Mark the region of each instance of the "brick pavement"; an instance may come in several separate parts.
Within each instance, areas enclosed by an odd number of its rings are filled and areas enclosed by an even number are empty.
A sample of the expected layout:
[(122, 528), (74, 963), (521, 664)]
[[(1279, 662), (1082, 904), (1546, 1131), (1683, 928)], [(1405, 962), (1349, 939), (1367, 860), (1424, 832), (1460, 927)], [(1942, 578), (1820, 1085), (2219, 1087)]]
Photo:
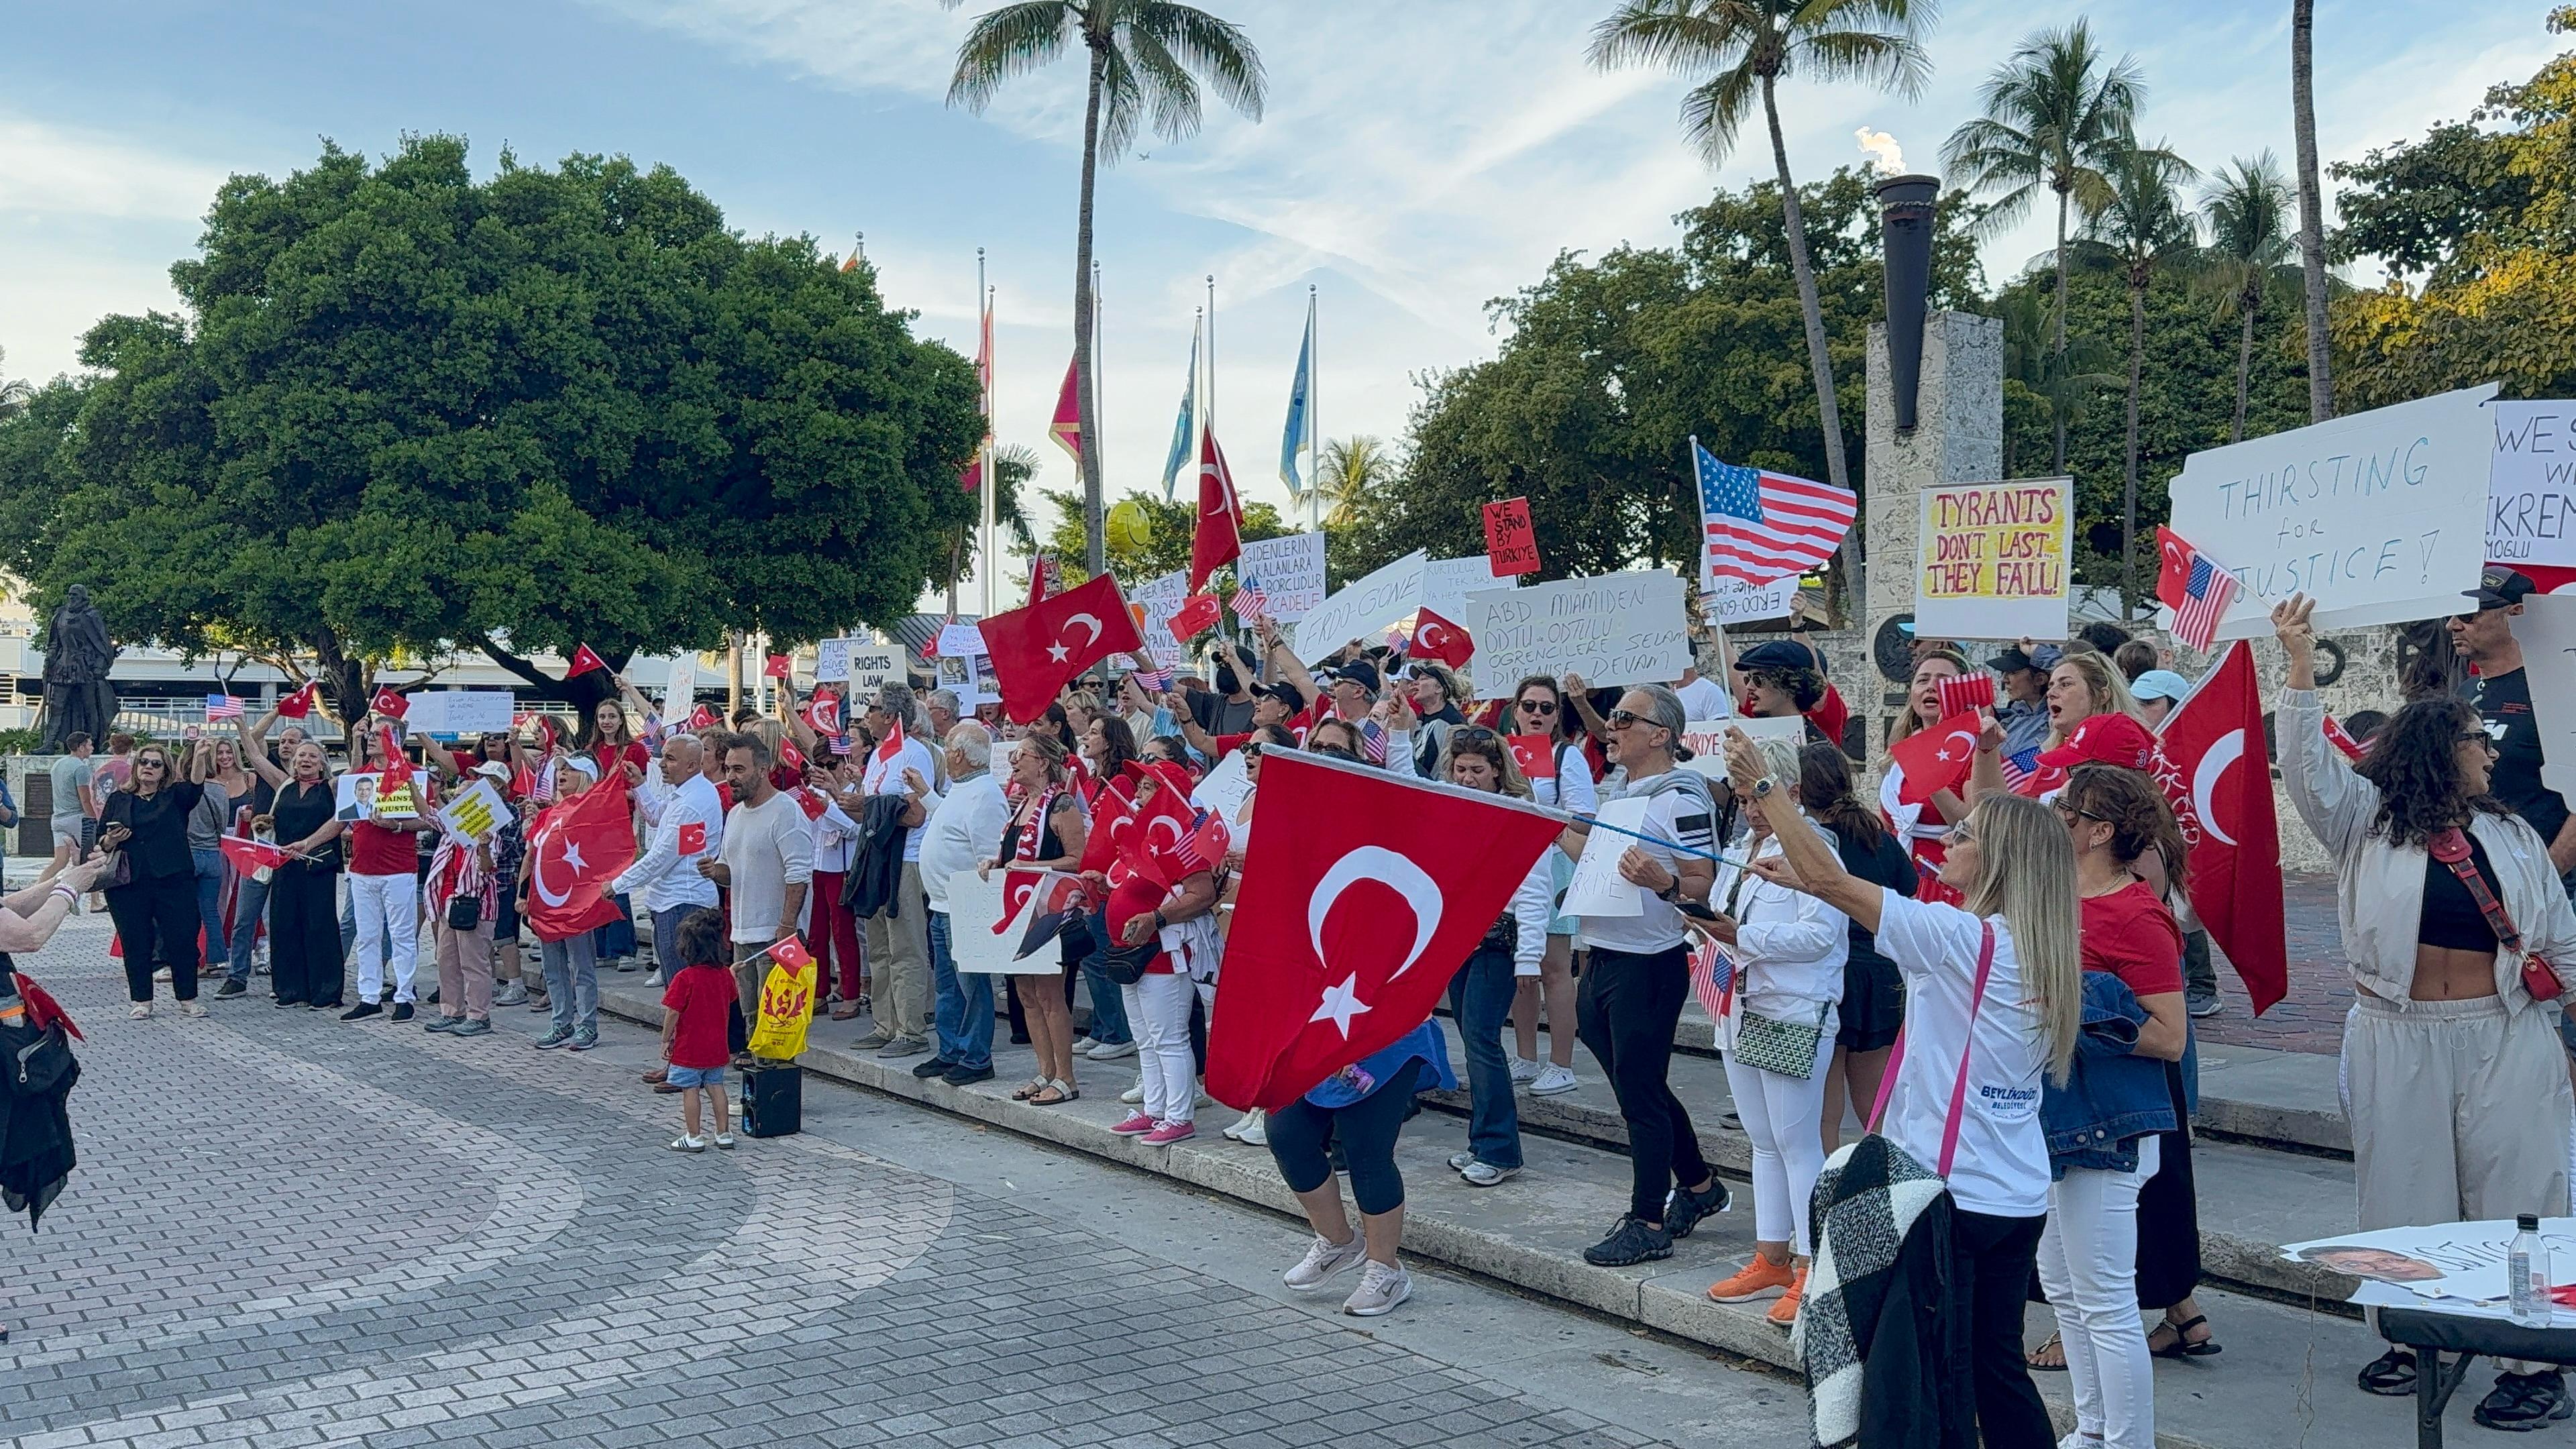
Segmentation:
[(470, 1041), (233, 1001), (206, 1020), (125, 1020), (121, 978), (103, 969), (104, 925), (81, 921), (29, 965), (89, 1027), (84, 1079), (73, 1100), (83, 1164), (38, 1236), (8, 1244), (0, 1300), (14, 1339), (0, 1350), (0, 1433), (6, 1449), (109, 1445), (577, 1446), (1135, 1445), (1639, 1444), (1637, 1433), (1058, 1221), (810, 1134), (691, 1157), (665, 1152), (676, 1108), (637, 1089), (625, 1063), (529, 1050), (518, 1030)]
[(2287, 996), (2259, 1018), (2252, 1015), (2251, 1003), (2223, 955), (2219, 965), (2221, 996), (2228, 1009), (2220, 1015), (2194, 1022), (2195, 1031), (2204, 1041), (2333, 1055), (2340, 1052), (2344, 1017), (2354, 998), (2340, 951), (2336, 878), (2323, 874), (2295, 874), (2284, 877), (2289, 968)]

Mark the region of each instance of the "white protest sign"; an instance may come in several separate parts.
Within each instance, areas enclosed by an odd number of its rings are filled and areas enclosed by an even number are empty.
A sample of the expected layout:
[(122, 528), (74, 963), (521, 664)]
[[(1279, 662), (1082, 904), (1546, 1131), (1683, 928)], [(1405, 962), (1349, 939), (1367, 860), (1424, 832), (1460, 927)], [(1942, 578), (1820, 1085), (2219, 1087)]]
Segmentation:
[(2070, 563), (2075, 520), (2072, 479), (2058, 478), (1935, 485), (1920, 491), (1914, 609), (1916, 626), (1925, 637), (1962, 640), (2066, 637), (2072, 585)]
[(846, 682), (849, 678), (849, 651), (858, 640), (843, 637), (817, 640), (813, 677), (816, 683), (833, 683)]
[(666, 670), (661, 713), (668, 719), (686, 719), (693, 705), (699, 656), (695, 650), (683, 650), (673, 656)]
[(1703, 582), (1700, 595), (1703, 613), (1710, 621), (1723, 626), (1787, 617), (1792, 613), (1799, 585), (1798, 575), (1792, 575), (1761, 585), (1749, 585), (1739, 579), (1723, 578)]
[(1727, 771), (1723, 753), (1726, 730), (1735, 727), (1752, 739), (1781, 738), (1800, 744), (1805, 742), (1807, 723), (1802, 716), (1769, 717), (1739, 716), (1727, 719), (1687, 722), (1681, 743), (1694, 754), (1679, 766), (1717, 782), (1727, 779)]
[(1214, 811), (1232, 827), (1238, 807), (1253, 788), (1249, 775), (1247, 759), (1241, 748), (1228, 753), (1199, 783), (1192, 793), (1194, 804)]
[(1331, 595), (1296, 624), (1293, 648), (1301, 661), (1313, 663), (1356, 639), (1373, 644), (1388, 626), (1417, 611), (1422, 602), (1427, 554), (1418, 550), (1388, 564)]
[(1488, 556), (1480, 554), (1473, 557), (1427, 561), (1418, 605), (1455, 622), (1465, 624), (1469, 594), (1515, 590), (1520, 587), (1520, 576), (1494, 577)]
[(961, 711), (970, 712), (983, 703), (998, 701), (998, 695), (987, 691), (984, 685), (989, 673), (989, 663), (983, 655), (952, 655), (944, 653), (935, 661), (937, 686), (957, 694)]
[(2533, 715), (2542, 751), (2541, 784), (2565, 796), (2576, 798), (2576, 595), (2534, 595), (2525, 598), (2523, 612), (2509, 620), (2512, 635), (2521, 649)]
[(1475, 671), (1480, 680), (1508, 680), (1534, 675), (1557, 679), (1572, 671), (1596, 686), (1672, 682), (1691, 664), (1684, 585), (1677, 576), (1663, 570), (1641, 570), (1589, 578), (1563, 580), (1517, 590), (1487, 590), (1470, 593), (1462, 622), (1476, 642)]
[(981, 654), (987, 651), (978, 626), (972, 623), (948, 622), (941, 627), (937, 642), (937, 649), (940, 656)]
[(470, 788), (453, 798), (437, 811), (437, 820), (451, 835), (478, 844), (489, 837), (508, 816), (509, 809), (489, 779), (477, 779)]
[[(2281, 1246), (2282, 1258), (2360, 1279), (2349, 1300), (2354, 1305), (2416, 1309), (2492, 1319), (2509, 1318), (2507, 1254), (2518, 1227), (2510, 1218), (2414, 1226), (2350, 1233)], [(2538, 1233), (2555, 1266), (2576, 1254), (2576, 1220), (2543, 1214)], [(2553, 1307), (2553, 1328), (2576, 1326), (2576, 1311)], [(2565, 1277), (2565, 1270), (2553, 1267), (2552, 1280)]]
[(2497, 389), (2488, 383), (2191, 455), (2170, 486), (2173, 531), (2237, 575), (2244, 589), (2217, 630), (2220, 641), (2267, 633), (2270, 607), (2295, 591), (2318, 601), (2314, 622), (2321, 631), (2440, 617), (2461, 611), (2463, 592), (2475, 588), (2484, 560), (2496, 427), (2482, 406)]
[[(1644, 890), (1618, 874), (1618, 861), (1635, 838), (1611, 830), (1591, 829), (1569, 883), (1561, 908), (1566, 916), (1633, 917), (1643, 915)], [(1650, 802), (1647, 798), (1627, 798), (1603, 803), (1595, 816), (1602, 823), (1642, 831)]]
[(1148, 656), (1158, 668), (1169, 669), (1179, 666), (1187, 656), (1169, 628), (1169, 622), (1187, 599), (1187, 577), (1185, 571), (1173, 571), (1140, 584), (1126, 594), (1130, 603), (1141, 607), (1144, 618), (1140, 627)]
[(2486, 559), (2518, 566), (2576, 567), (2576, 449), (2576, 401), (2510, 401), (2498, 399), (2485, 405), (2494, 427), (2495, 447), (2490, 472)]
[(413, 693), (404, 725), (411, 731), (425, 735), (451, 737), (484, 733), (505, 733), (512, 729), (513, 712), (512, 697), (507, 691), (470, 691), (430, 690)]
[(1319, 531), (1290, 534), (1272, 539), (1244, 542), (1237, 568), (1237, 579), (1255, 582), (1265, 597), (1268, 615), (1281, 625), (1293, 624), (1320, 605), (1325, 597), (1325, 535)]
[(952, 873), (946, 890), (952, 960), (956, 971), (987, 974), (1009, 973), (1014, 954), (1021, 932), (1012, 928), (995, 935), (993, 928), (1003, 917), (1005, 872), (995, 871), (988, 880), (969, 870)]
[(841, 652), (844, 673), (841, 677), (852, 697), (871, 693), (888, 680), (903, 680), (907, 673), (896, 648), (851, 641), (836, 641), (849, 646)]

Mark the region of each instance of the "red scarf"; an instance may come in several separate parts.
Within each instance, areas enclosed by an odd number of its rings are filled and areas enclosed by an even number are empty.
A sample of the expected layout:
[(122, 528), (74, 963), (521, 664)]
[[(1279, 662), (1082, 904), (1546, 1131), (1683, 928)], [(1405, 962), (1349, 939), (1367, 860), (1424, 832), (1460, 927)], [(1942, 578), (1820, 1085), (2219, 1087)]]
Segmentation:
[(1041, 859), (1040, 850), (1046, 818), (1063, 792), (1062, 788), (1051, 784), (1038, 797), (1035, 808), (1029, 812), (1019, 828), (1014, 848), (1013, 861), (1025, 861)]

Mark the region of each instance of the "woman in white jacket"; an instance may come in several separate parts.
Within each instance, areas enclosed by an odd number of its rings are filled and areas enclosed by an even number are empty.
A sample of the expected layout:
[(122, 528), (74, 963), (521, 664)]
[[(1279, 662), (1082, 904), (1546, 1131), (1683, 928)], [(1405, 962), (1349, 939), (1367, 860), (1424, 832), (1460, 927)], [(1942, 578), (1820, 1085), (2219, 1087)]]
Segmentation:
[[(2345, 1105), (2352, 1132), (2360, 1230), (2567, 1212), (2571, 1089), (2554, 1030), (2525, 984), (2525, 968), (2547, 960), (2560, 980), (2576, 984), (2576, 922), (2543, 840), (2490, 793), (2495, 746), (2474, 707), (2451, 695), (2414, 702), (2393, 715), (2357, 768), (2327, 741), (2313, 673), (2313, 602), (2297, 595), (2274, 608), (2272, 621), (2289, 663), (2276, 717), (2282, 785), (2304, 822), (2337, 862), (2341, 940), (2357, 992), (2342, 1044)], [(2500, 1360), (2498, 1384), (2476, 1411), (2480, 1423), (2527, 1430), (2568, 1412), (2563, 1373), (2550, 1365)], [(2413, 1353), (2394, 1347), (2359, 1372), (2365, 1391), (2395, 1396), (2416, 1393)], [(2467, 879), (2434, 852), (2454, 842), (2512, 926), (2510, 943), (2490, 923)]]
[[(1782, 1329), (1794, 1325), (1812, 1251), (1808, 1202), (1824, 1163), (1820, 1125), (1849, 948), (1850, 923), (1842, 910), (1727, 864), (1711, 896), (1721, 914), (1703, 929), (1729, 951), (1738, 966), (1733, 1007), (1724, 1030), (1733, 1040), (1723, 1058), (1730, 1091), (1753, 1150), (1757, 1252), (1744, 1268), (1708, 1289), (1714, 1302), (1745, 1302), (1780, 1291), (1766, 1317)], [(1821, 832), (1803, 813), (1792, 793), (1745, 801), (1753, 858), (1781, 855), (1780, 832)], [(1800, 778), (1799, 746), (1776, 736), (1757, 742), (1771, 779)]]
[[(1453, 978), (1449, 998), (1465, 1044), (1471, 1102), (1469, 1148), (1448, 1161), (1473, 1186), (1493, 1186), (1519, 1173), (1523, 1162), (1510, 1066), (1500, 1038), (1519, 980), (1538, 976), (1546, 946), (1553, 901), (1553, 872), (1544, 853), (1514, 892), (1508, 912), (1493, 925)], [(1531, 784), (1518, 769), (1506, 740), (1488, 727), (1462, 726), (1450, 728), (1434, 777), (1473, 790), (1532, 798)]]

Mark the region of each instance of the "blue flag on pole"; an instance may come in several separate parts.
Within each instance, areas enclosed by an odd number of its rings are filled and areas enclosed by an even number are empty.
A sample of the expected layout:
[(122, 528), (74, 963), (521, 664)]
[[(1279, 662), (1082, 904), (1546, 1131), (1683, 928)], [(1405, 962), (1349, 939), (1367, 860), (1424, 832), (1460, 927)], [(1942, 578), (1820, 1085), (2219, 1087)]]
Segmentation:
[(1314, 298), (1310, 295), (1309, 314), (1288, 402), (1280, 458), (1280, 475), (1293, 501), (1303, 495), (1306, 485), (1298, 470), (1297, 454), (1311, 443), (1311, 401), (1313, 385), (1313, 361), (1316, 321)]
[(1177, 477), (1184, 467), (1194, 464), (1196, 459), (1196, 409), (1199, 375), (1198, 359), (1200, 340), (1199, 330), (1194, 330), (1188, 377), (1179, 407), (1163, 480), (1167, 504), (1175, 501)]

